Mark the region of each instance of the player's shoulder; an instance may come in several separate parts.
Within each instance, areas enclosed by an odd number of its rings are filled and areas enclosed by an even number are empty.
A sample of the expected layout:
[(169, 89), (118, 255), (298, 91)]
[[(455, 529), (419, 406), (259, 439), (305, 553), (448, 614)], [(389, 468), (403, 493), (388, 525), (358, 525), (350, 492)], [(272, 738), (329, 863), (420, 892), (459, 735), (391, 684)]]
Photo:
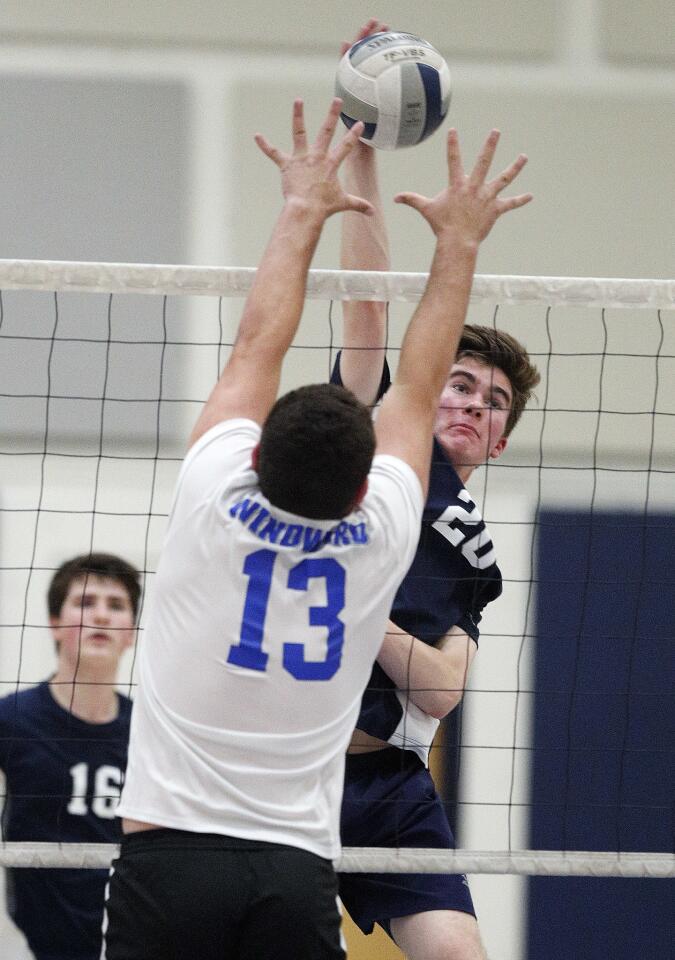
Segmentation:
[(46, 681), (39, 684), (19, 690), (13, 690), (0, 698), (0, 723), (16, 722), (20, 718), (30, 716), (42, 708), (45, 697)]
[(117, 690), (118, 704), (119, 708), (118, 719), (122, 722), (129, 722), (131, 715), (133, 706), (133, 702), (130, 697)]

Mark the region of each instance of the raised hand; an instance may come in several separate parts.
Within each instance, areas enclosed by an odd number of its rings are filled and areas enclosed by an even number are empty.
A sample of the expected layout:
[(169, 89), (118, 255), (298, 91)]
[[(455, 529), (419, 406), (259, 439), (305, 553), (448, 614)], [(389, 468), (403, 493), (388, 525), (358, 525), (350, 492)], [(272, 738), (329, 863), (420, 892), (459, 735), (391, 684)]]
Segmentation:
[(355, 37), (351, 42), (342, 42), (340, 50), (340, 57), (342, 57), (352, 45), (375, 33), (386, 32), (390, 29), (388, 25), (378, 19), (373, 17), (368, 20), (361, 28)]
[(467, 242), (478, 244), (487, 236), (497, 219), (506, 212), (523, 206), (532, 200), (532, 194), (526, 193), (502, 199), (498, 194), (512, 183), (527, 162), (527, 157), (522, 153), (498, 176), (491, 180), (486, 180), (492, 162), (500, 134), (496, 129), (490, 132), (482, 148), (473, 169), (468, 176), (464, 173), (457, 131), (451, 128), (447, 138), (448, 186), (435, 197), (428, 198), (416, 193), (404, 192), (397, 195), (394, 201), (413, 207), (425, 218), (437, 236), (448, 231)]
[(353, 211), (372, 215), (372, 205), (365, 200), (344, 191), (337, 177), (337, 172), (345, 158), (354, 147), (363, 131), (363, 123), (356, 123), (332, 149), (331, 144), (343, 102), (335, 97), (313, 144), (309, 145), (305, 126), (303, 101), (299, 99), (294, 102), (292, 124), (293, 149), (291, 153), (286, 153), (273, 146), (259, 133), (254, 138), (257, 145), (281, 170), (282, 190), (285, 199), (299, 201), (311, 208), (324, 217), (340, 211)]

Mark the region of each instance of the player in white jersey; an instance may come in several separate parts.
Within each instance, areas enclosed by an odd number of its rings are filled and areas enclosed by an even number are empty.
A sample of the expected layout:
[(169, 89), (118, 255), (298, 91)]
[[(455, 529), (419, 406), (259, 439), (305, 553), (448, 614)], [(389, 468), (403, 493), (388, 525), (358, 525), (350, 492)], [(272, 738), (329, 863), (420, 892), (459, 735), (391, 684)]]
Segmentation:
[(374, 429), (367, 408), (345, 389), (327, 384), (301, 388), (275, 401), (283, 359), (300, 321), (308, 269), (325, 220), (338, 211), (372, 212), (369, 203), (342, 191), (336, 172), (363, 129), (357, 124), (332, 150), (330, 145), (342, 104), (335, 100), (313, 146), (307, 144), (301, 100), (293, 108), (293, 153), (284, 155), (258, 134), (256, 142), (281, 170), (284, 204), (246, 303), (232, 354), (195, 427), (179, 479), (154, 588), (153, 607), (141, 653), (139, 689), (133, 716), (127, 777), (119, 810), (126, 835), (111, 875), (105, 939), (108, 960), (237, 958), (315, 960), (343, 958), (332, 860), (339, 851), (339, 813), (345, 753), (367, 679), (380, 646), (393, 596), (415, 550), (426, 488), (434, 411), (464, 321), (478, 245), (501, 213), (527, 202), (528, 195), (501, 201), (499, 191), (515, 177), (525, 159), (519, 158), (496, 182), (484, 180), (496, 140), (489, 138), (471, 179), (462, 174), (456, 133), (449, 137), (450, 187), (423, 206), (438, 239), (429, 285), (406, 334), (397, 374)]

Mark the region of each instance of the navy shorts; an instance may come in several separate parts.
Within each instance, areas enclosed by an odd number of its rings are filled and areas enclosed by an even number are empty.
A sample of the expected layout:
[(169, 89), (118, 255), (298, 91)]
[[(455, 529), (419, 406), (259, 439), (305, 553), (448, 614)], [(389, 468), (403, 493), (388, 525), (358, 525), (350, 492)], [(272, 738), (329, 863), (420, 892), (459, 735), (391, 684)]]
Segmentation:
[(331, 862), (299, 848), (230, 837), (163, 829), (130, 834), (122, 839), (120, 858), (113, 862), (105, 908), (103, 957), (112, 960), (222, 960), (226, 957), (247, 960), (344, 960), (337, 897), (337, 879)]
[[(441, 801), (428, 771), (415, 753), (393, 748), (362, 754), (348, 755), (341, 821), (341, 839), (343, 846), (404, 847), (454, 849), (454, 839)], [(391, 936), (389, 920), (431, 910), (455, 910), (476, 916), (465, 875), (423, 874), (344, 874), (339, 875), (340, 897), (351, 917), (364, 933), (370, 934), (376, 922)]]

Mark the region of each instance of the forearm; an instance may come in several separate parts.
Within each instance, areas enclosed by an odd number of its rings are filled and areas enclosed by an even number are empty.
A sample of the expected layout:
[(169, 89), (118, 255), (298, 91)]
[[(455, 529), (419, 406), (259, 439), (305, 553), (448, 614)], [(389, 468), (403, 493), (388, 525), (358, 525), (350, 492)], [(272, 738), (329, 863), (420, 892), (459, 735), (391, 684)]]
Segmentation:
[(302, 313), (306, 288), (307, 273), (323, 228), (324, 216), (311, 205), (297, 200), (292, 200), (285, 203), (259, 265), (253, 284), (244, 308), (232, 356), (245, 349), (254, 349), (260, 362), (280, 367), (297, 329)]
[[(454, 359), (465, 320), (479, 245), (466, 241), (448, 231), (439, 235), (426, 289), (404, 336), (395, 382), (402, 387), (413, 391), (419, 403), (429, 408), (429, 416), (433, 417), (439, 397)], [(424, 370), (424, 377), (420, 377), (420, 370)]]
[[(389, 248), (378, 183), (375, 151), (362, 144), (358, 144), (344, 165), (345, 188), (349, 192), (364, 197), (373, 205), (374, 215), (367, 218), (348, 212), (342, 216), (341, 269), (385, 271), (389, 269)], [(344, 331), (341, 371), (343, 383), (357, 395), (362, 402), (369, 404), (375, 403), (385, 355), (386, 304), (382, 302), (366, 301), (345, 301), (343, 305)]]
[(231, 354), (196, 423), (189, 440), (189, 447), (209, 429), (228, 416), (245, 416), (262, 424), (278, 393), (283, 359), (295, 335), (303, 310), (307, 271), (320, 236), (324, 218), (310, 207), (295, 200), (284, 204), (262, 259), (244, 308), (236, 341)]
[(454, 627), (438, 645), (431, 646), (403, 631), (390, 620), (387, 633), (377, 658), (381, 667), (399, 689), (405, 692), (416, 706), (431, 716), (441, 719), (453, 710), (461, 701), (476, 648), (474, 643), (465, 633)]

